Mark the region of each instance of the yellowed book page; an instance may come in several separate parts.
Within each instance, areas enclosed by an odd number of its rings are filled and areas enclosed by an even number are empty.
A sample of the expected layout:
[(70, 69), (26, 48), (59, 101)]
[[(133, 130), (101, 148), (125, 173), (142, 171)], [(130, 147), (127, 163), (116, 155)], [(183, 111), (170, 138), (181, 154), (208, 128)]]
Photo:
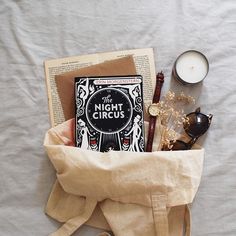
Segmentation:
[(139, 74), (143, 76), (144, 90), (144, 99), (145, 107), (151, 103), (153, 92), (153, 87), (155, 84), (155, 68), (154, 57), (152, 48), (147, 48), (145, 49), (139, 49), (119, 51), (110, 52), (93, 54), (50, 60), (45, 61), (45, 75), (47, 87), (48, 98), (49, 112), (50, 116), (51, 126), (55, 126), (65, 121), (65, 120), (55, 81), (55, 75), (56, 75), (71, 71), (85, 67), (103, 62), (109, 60), (120, 58), (129, 55), (133, 56), (137, 72)]

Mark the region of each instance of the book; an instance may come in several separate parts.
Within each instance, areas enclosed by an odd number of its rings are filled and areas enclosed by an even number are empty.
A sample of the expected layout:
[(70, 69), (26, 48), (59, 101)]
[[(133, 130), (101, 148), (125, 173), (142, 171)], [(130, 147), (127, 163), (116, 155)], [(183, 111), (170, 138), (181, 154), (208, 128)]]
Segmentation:
[(111, 76), (89, 77), (76, 77), (75, 79), (75, 146), (85, 149), (104, 152), (112, 150), (117, 150), (134, 151), (139, 152), (144, 151), (144, 131), (143, 108), (143, 95), (142, 76), (138, 75), (133, 75), (129, 76)]
[(73, 71), (103, 62), (124, 57), (131, 55), (134, 60), (137, 73), (143, 76), (144, 93), (144, 102), (146, 108), (152, 102), (152, 98), (155, 84), (155, 67), (153, 49), (151, 48), (145, 48), (143, 49), (138, 49), (118, 51), (76, 56), (64, 58), (48, 60), (44, 61), (45, 74), (45, 78), (47, 87), (47, 91), (49, 111), (51, 126), (55, 126), (65, 121), (65, 119), (55, 80), (55, 75), (63, 74), (70, 71)]

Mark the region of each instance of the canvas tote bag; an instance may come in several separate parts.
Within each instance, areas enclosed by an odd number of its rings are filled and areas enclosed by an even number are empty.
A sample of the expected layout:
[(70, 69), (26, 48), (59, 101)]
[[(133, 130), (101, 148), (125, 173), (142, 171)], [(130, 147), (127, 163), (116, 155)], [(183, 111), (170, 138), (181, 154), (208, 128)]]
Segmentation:
[[(71, 235), (83, 224), (89, 221), (92, 215), (94, 218), (93, 223), (99, 227), (107, 229), (111, 229), (116, 236), (169, 236), (190, 235), (190, 215), (188, 206), (193, 200), (199, 186), (203, 164), (204, 150), (200, 149), (188, 151), (158, 151), (150, 153), (141, 153), (117, 151), (113, 151), (105, 153), (96, 152), (73, 147), (74, 142), (73, 138), (74, 124), (74, 120), (69, 120), (49, 130), (46, 134), (44, 144), (48, 155), (56, 171), (57, 179), (51, 193), (45, 210), (48, 215), (61, 222), (65, 222), (61, 228), (50, 235), (55, 236), (62, 236)], [(106, 223), (98, 217), (106, 218)], [(99, 209), (100, 213), (93, 215)]]

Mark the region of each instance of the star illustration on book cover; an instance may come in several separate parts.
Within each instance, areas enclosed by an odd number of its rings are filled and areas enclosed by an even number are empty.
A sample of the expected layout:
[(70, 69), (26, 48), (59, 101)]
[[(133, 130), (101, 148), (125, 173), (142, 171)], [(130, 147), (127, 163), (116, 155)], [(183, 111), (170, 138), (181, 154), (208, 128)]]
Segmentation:
[(76, 146), (85, 149), (104, 152), (115, 150), (134, 151), (139, 152), (144, 151), (144, 134), (143, 111), (142, 77), (143, 76), (138, 75), (133, 76), (122, 76), (88, 77), (81, 77), (75, 78), (75, 107), (76, 112), (75, 116), (76, 126), (75, 134)]

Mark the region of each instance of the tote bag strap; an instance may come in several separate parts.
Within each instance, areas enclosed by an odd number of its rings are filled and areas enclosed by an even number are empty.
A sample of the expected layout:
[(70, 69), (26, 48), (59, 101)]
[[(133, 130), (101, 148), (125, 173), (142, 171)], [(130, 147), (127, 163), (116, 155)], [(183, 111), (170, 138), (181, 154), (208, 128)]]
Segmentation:
[(186, 205), (185, 208), (184, 223), (185, 221), (185, 236), (191, 236), (191, 213), (189, 205)]
[(106, 232), (101, 232), (103, 233), (100, 233), (96, 236), (112, 236), (110, 233)]
[(86, 199), (85, 206), (84, 210), (82, 214), (73, 218), (69, 220), (64, 224), (55, 232), (49, 235), (50, 236), (69, 236), (73, 234), (77, 229), (89, 219), (93, 212), (97, 204), (97, 202), (95, 199), (87, 198)]
[(168, 216), (167, 205), (167, 195), (158, 193), (152, 193), (151, 196), (152, 205), (153, 217), (155, 226), (156, 236), (169, 236)]

